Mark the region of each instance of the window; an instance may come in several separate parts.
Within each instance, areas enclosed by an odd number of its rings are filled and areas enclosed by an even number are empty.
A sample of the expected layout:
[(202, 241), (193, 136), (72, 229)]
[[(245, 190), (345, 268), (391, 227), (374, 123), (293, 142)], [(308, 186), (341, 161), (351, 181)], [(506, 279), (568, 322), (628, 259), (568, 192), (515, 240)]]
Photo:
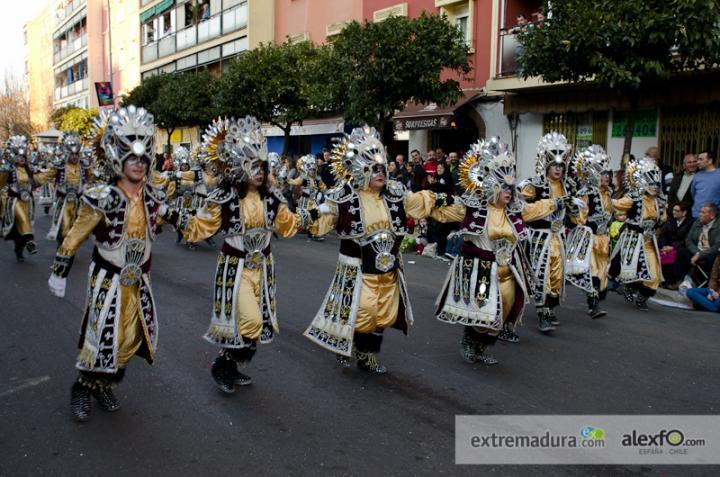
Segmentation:
[(159, 19), (161, 35), (160, 37), (164, 37), (175, 32), (175, 10), (170, 10), (161, 15)]
[(455, 18), (455, 26), (459, 31), (466, 44), (470, 44), (469, 32), (468, 25), (469, 16), (470, 15), (466, 14), (461, 16), (460, 15)]
[(157, 29), (158, 19), (157, 18), (150, 20), (143, 25), (143, 45), (147, 45), (147, 44), (155, 42), (157, 39)]

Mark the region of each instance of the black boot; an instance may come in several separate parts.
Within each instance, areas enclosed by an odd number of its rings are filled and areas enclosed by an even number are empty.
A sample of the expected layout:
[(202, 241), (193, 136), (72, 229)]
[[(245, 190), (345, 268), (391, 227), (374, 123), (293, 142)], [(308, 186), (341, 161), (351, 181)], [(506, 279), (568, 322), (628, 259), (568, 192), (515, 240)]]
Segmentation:
[(97, 400), (99, 405), (105, 410), (111, 412), (119, 410), (121, 406), (120, 402), (114, 394), (112, 388), (110, 384), (102, 386), (99, 386), (91, 391), (93, 397)]
[(649, 306), (648, 308), (647, 303), (648, 297), (641, 295), (643, 294), (638, 294), (635, 301), (636, 307), (639, 311), (643, 311), (645, 312), (649, 311)]
[(461, 348), (460, 350), (462, 359), (467, 363), (472, 364), (476, 363), (476, 353), (475, 348), (476, 344), (476, 340), (474, 340), (472, 335), (467, 328), (464, 331), (463, 336), (461, 342)]
[(16, 241), (14, 248), (14, 252), (16, 256), (17, 262), (24, 262), (24, 258), (23, 253), (24, 248), (22, 244), (17, 242)]
[(227, 359), (221, 355), (216, 358), (211, 368), (211, 375), (217, 387), (226, 394), (233, 394), (235, 391), (235, 379), (238, 373), (235, 363)]
[(488, 349), (488, 344), (480, 342), (477, 342), (475, 348), (475, 354), (476, 362), (482, 363), (488, 365), (492, 365), (500, 363), (495, 357), (491, 355), (486, 353), (487, 347)]
[(337, 354), (336, 355), (336, 360), (339, 365), (344, 368), (350, 368), (351, 366), (351, 358), (348, 357), (343, 355)]
[(25, 247), (29, 254), (32, 255), (37, 254), (38, 250), (37, 251), (37, 246), (33, 239), (29, 239), (26, 243)]
[(510, 323), (505, 323), (502, 329), (498, 335), (498, 340), (505, 341), (511, 343), (518, 343), (520, 340), (518, 335), (514, 331), (514, 326), (511, 327)]
[(71, 389), (71, 412), (78, 421), (83, 422), (90, 420), (91, 410), (91, 398), (90, 389), (76, 380)]
[(604, 316), (608, 313), (605, 311), (600, 309), (599, 305), (600, 301), (598, 297), (594, 295), (589, 295), (587, 300), (588, 304), (588, 313), (592, 319), (596, 319)]
[(625, 299), (628, 303), (633, 303), (635, 300), (635, 295), (634, 291), (630, 285), (624, 285), (623, 290), (623, 295)]
[(550, 322), (550, 309), (546, 307), (542, 307), (538, 309), (538, 316), (539, 320), (538, 325), (538, 330), (545, 334), (555, 330), (557, 328)]
[(378, 363), (374, 353), (370, 352), (366, 352), (360, 351), (356, 349), (355, 354), (356, 359), (358, 368), (371, 373), (379, 375), (387, 374), (387, 368), (384, 366)]

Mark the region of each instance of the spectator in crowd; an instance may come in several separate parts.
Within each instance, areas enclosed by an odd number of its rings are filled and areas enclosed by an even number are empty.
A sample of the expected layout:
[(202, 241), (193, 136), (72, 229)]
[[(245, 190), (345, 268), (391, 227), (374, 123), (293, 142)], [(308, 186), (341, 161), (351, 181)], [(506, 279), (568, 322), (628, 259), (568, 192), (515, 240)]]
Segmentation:
[(676, 290), (680, 281), (684, 278), (684, 274), (686, 270), (683, 271), (677, 259), (678, 252), (681, 256), (690, 257), (686, 249), (685, 241), (691, 228), (693, 223), (692, 219), (688, 217), (689, 213), (689, 206), (684, 202), (679, 202), (672, 206), (672, 219), (668, 220), (664, 226), (659, 237), (658, 243), (660, 250), (660, 256), (664, 279), (666, 288)]
[(425, 161), (422, 167), (426, 174), (429, 175), (433, 174), (434, 175), (437, 168), (438, 162), (435, 151), (431, 149), (427, 152)]
[(415, 190), (415, 178), (414, 180), (415, 169), (412, 163), (405, 163), (405, 185), (408, 190)]
[(403, 154), (397, 154), (396, 159), (395, 157), (395, 162), (397, 166), (398, 170), (405, 171), (405, 165), (406, 163), (405, 158)]
[(720, 247), (720, 221), (716, 220), (718, 211), (718, 207), (713, 203), (707, 203), (701, 206), (698, 219), (694, 222), (686, 238), (686, 249), (676, 256), (677, 267), (675, 271), (683, 277), (689, 272), (692, 266), (694, 266), (702, 270), (705, 276), (709, 275), (710, 270)]
[(403, 184), (407, 184), (406, 172), (404, 168), (400, 169), (395, 161), (389, 161), (387, 167), (388, 173), (388, 177), (392, 180), (398, 181)]
[[(459, 189), (458, 179), (459, 169), (459, 157), (457, 152), (450, 152), (448, 155), (447, 165), (452, 181), (453, 186), (458, 189)], [(457, 193), (460, 194), (463, 192), (462, 190), (457, 190)]]
[(425, 182), (426, 174), (423, 168), (423, 161), (419, 151), (415, 148), (411, 153), (411, 164), (413, 167), (413, 181), (411, 189), (414, 192), (422, 190)]
[(174, 169), (174, 167), (172, 155), (169, 151), (164, 154), (164, 159), (162, 163), (162, 170), (165, 171), (169, 171)]
[(436, 148), (435, 153), (435, 160), (439, 163), (443, 162), (442, 163), (446, 162), (446, 156), (442, 148)]
[(322, 181), (327, 189), (333, 188), (335, 184), (335, 178), (332, 172), (331, 160), (331, 156), (330, 152), (327, 148), (323, 148), (322, 153), (323, 161), (323, 165), (318, 167), (319, 173), (321, 181)]
[[(451, 229), (450, 224), (439, 222), (428, 218), (428, 243), (436, 243), (436, 253), (435, 257), (447, 262), (449, 257), (446, 257), (447, 243), (447, 237)], [(454, 194), (454, 187), (452, 183), (452, 179), (443, 162), (438, 162), (437, 167), (434, 174), (428, 174), (428, 184), (427, 189), (431, 190), (436, 193), (443, 193), (449, 195)]]
[(710, 202), (720, 206), (720, 171), (714, 165), (715, 155), (709, 151), (704, 151), (697, 156), (697, 166), (698, 170), (693, 178), (691, 185), (691, 195), (694, 201), (692, 209), (692, 214), (693, 218), (699, 218), (700, 209), (702, 205)]
[(710, 275), (710, 279), (707, 288), (691, 288), (687, 290), (687, 298), (691, 300), (696, 307), (713, 312), (720, 312), (720, 255), (714, 261)]
[(668, 198), (668, 206), (671, 207), (679, 202), (683, 202), (692, 207), (693, 199), (690, 191), (690, 187), (697, 168), (697, 157), (693, 154), (687, 154), (683, 160), (683, 170), (682, 174), (678, 174), (674, 177), (669, 189)]
[(659, 147), (653, 146), (646, 149), (645, 153), (645, 157), (652, 159), (660, 169), (662, 181), (661, 180), (663, 193), (667, 195), (669, 188), (674, 176), (673, 170), (671, 166), (662, 164), (661, 158), (659, 152)]

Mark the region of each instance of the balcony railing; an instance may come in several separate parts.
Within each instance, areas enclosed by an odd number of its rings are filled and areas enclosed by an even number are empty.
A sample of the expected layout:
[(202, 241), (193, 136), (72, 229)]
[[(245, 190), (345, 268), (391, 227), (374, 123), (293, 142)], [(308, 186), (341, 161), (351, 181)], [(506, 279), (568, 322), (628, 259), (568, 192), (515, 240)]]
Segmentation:
[(86, 0), (73, 0), (66, 3), (64, 8), (56, 10), (56, 25), (60, 25), (62, 23), (67, 19), (78, 9), (86, 3)]
[(209, 41), (247, 26), (247, 4), (243, 4), (214, 15), (207, 19), (166, 36), (157, 41), (142, 46), (142, 63), (145, 64), (175, 53)]
[(84, 91), (88, 89), (88, 78), (83, 79), (75, 82), (64, 86), (55, 88), (54, 97), (55, 101), (57, 101), (64, 98)]
[(59, 50), (54, 53), (54, 64), (56, 64), (75, 53), (79, 50), (87, 46), (87, 35), (85, 32), (81, 37), (77, 38), (73, 41), (68, 43), (65, 47)]

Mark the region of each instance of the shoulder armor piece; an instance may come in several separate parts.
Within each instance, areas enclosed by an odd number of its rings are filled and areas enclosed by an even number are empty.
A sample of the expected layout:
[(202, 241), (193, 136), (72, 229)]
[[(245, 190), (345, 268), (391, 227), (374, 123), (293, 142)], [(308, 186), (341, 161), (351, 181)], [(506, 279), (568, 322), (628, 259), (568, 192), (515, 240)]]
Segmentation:
[(83, 194), (82, 199), (85, 203), (94, 209), (104, 213), (108, 213), (116, 211), (125, 201), (123, 194), (116, 187), (108, 185), (98, 185), (86, 189)]
[(150, 184), (145, 184), (145, 193), (147, 194), (154, 200), (161, 203), (167, 199), (167, 195), (165, 191), (160, 188)]
[(401, 183), (397, 181), (393, 180), (389, 180), (386, 187), (385, 191), (385, 195), (387, 199), (391, 202), (398, 202), (404, 199), (407, 191), (405, 186)]
[(350, 200), (356, 195), (354, 190), (350, 185), (346, 183), (341, 183), (338, 187), (325, 191), (324, 195), (326, 200), (330, 202), (338, 203), (342, 203), (346, 202)]
[(287, 200), (280, 190), (274, 187), (270, 187), (269, 190), (269, 195), (273, 197), (279, 201), (281, 203), (287, 203)]
[(218, 187), (211, 192), (207, 197), (207, 201), (213, 203), (222, 204), (227, 202), (234, 198), (235, 196), (234, 190), (231, 188), (226, 188)]

